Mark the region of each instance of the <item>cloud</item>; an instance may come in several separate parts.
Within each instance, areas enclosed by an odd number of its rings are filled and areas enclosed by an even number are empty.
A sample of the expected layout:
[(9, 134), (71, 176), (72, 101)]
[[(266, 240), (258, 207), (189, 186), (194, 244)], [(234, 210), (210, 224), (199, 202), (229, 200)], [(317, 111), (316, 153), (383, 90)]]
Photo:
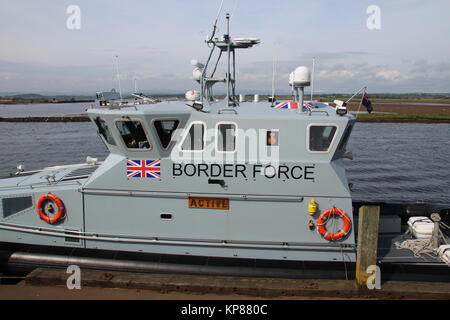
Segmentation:
[(429, 71), (430, 67), (430, 66), (427, 60), (423, 59), (419, 59), (421, 60), (417, 60), (412, 64), (411, 73), (425, 73)]
[[(117, 84), (113, 57), (119, 54), (122, 87), (133, 87), (133, 79), (138, 77), (138, 84), (142, 91), (167, 88), (184, 92), (196, 85), (190, 78), (193, 71), (188, 61), (195, 57), (205, 62), (209, 52), (204, 45), (205, 36), (210, 34), (218, 3), (198, 0), (188, 2), (179, 0), (163, 1), (138, 1), (132, 6), (122, 1), (106, 6), (101, 1), (77, 0), (82, 10), (82, 30), (72, 31), (66, 29), (66, 8), (71, 2), (63, 1), (55, 5), (51, 0), (43, 0), (38, 3), (19, 1), (0, 1), (0, 17), (5, 27), (0, 29), (0, 35), (6, 44), (0, 53), (0, 90), (21, 90), (26, 91), (49, 88), (60, 91), (82, 90), (91, 91)], [(332, 3), (323, 0), (304, 3), (300, 1), (283, 1), (282, 4), (251, 0), (240, 2), (236, 17), (232, 15), (232, 34), (261, 37), (261, 45), (239, 54), (237, 60), (237, 87), (270, 90), (272, 82), (272, 56), (277, 55), (276, 87), (288, 90), (287, 75), (299, 65), (312, 66), (312, 58), (316, 57), (316, 75), (315, 90), (334, 92), (349, 92), (366, 84), (379, 92), (420, 91), (425, 89), (449, 91), (450, 64), (448, 60), (450, 45), (446, 38), (450, 31), (446, 18), (450, 8), (449, 0), (422, 1), (418, 0), (381, 1), (383, 25), (381, 31), (368, 31), (365, 27), (366, 5), (358, 2)], [(220, 17), (217, 36), (226, 30), (224, 16), (227, 2)], [(424, 25), (417, 17), (429, 15), (435, 17)], [(223, 68), (219, 67), (217, 76), (223, 76)], [(232, 10), (233, 1), (228, 4)]]
[(339, 79), (344, 79), (356, 77), (355, 76), (359, 73), (351, 70), (347, 70), (341, 69), (340, 70), (328, 71), (321, 71), (317, 76), (318, 79), (334, 79), (332, 78)]
[(402, 80), (409, 79), (409, 76), (402, 74), (400, 71), (396, 70), (384, 70), (376, 73), (376, 76), (384, 79), (389, 81), (398, 82)]
[(442, 62), (440, 63), (438, 63), (434, 64), (433, 69), (435, 71), (439, 73), (445, 72), (449, 72), (450, 70), (450, 63), (446, 63)]

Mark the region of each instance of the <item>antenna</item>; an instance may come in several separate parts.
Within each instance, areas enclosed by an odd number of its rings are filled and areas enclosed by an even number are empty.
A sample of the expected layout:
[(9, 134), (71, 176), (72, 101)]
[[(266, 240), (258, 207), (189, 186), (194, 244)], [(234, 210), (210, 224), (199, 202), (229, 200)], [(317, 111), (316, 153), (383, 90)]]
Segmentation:
[(209, 40), (208, 41), (208, 42), (212, 41), (214, 36), (216, 32), (218, 20), (223, 6), (224, 0), (222, 0), (217, 14), (213, 28), (213, 30)]
[(315, 59), (317, 58), (313, 57), (312, 73), (311, 78), (311, 102), (313, 99), (314, 84), (314, 80), (315, 64)]
[(121, 83), (120, 78), (119, 65), (119, 61), (118, 61), (119, 59), (118, 55), (115, 56), (116, 60), (116, 65), (117, 75), (119, 87), (119, 92), (120, 98), (122, 101), (122, 96)]
[(223, 6), (224, 0), (222, 0), (220, 6), (215, 20), (215, 24), (214, 24), (216, 27), (221, 11)]
[(238, 1), (240, 0), (235, 0), (234, 6), (231, 13), (231, 17), (234, 18), (234, 15), (236, 11), (238, 5)]
[(230, 36), (230, 17), (229, 13), (226, 14), (227, 26), (227, 74), (226, 78), (227, 90), (227, 105), (230, 105), (230, 85), (231, 69), (231, 65)]
[(134, 78), (134, 93), (137, 93), (137, 78)]
[(276, 66), (277, 59), (276, 54), (276, 52), (274, 52), (273, 59), (273, 66), (272, 83), (272, 93), (271, 98), (272, 106), (274, 105), (275, 101), (275, 84)]

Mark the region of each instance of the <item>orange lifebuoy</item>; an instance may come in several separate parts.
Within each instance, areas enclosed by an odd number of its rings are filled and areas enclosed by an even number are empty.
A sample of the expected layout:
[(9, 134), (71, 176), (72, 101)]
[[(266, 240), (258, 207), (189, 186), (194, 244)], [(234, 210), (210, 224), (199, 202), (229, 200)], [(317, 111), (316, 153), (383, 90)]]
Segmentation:
[[(52, 224), (54, 224), (60, 221), (65, 215), (65, 208), (64, 204), (61, 199), (60, 199), (55, 195), (51, 193), (47, 193), (49, 194), (45, 194), (41, 195), (36, 204), (36, 210), (40, 218), (41, 219), (47, 223)], [(54, 203), (58, 209), (56, 213), (56, 214), (51, 217), (48, 215), (44, 209), (44, 204), (47, 200)], [(52, 208), (54, 207), (49, 207)]]
[[(351, 221), (349, 217), (342, 209), (335, 208), (331, 208), (324, 211), (319, 217), (317, 221), (318, 228), (318, 232), (326, 239), (330, 241), (340, 240), (347, 235), (351, 228)], [(326, 222), (330, 216), (337, 216), (341, 218), (343, 222), (343, 226), (338, 232), (334, 233), (329, 233), (325, 226)]]

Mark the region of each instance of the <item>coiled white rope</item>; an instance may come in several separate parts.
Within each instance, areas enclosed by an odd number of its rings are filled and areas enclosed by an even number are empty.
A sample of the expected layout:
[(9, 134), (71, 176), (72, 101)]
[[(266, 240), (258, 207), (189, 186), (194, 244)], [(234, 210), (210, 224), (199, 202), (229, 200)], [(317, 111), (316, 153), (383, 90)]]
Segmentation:
[[(438, 249), (438, 248), (434, 247), (433, 243), (433, 239), (432, 237), (428, 239), (410, 239), (400, 242), (396, 242), (394, 243), (397, 249), (407, 249), (411, 250), (414, 254), (414, 256), (420, 258), (424, 259), (423, 254), (427, 255), (432, 258), (436, 258)], [(441, 230), (439, 230), (438, 236), (441, 243), (447, 243), (447, 242)], [(411, 234), (411, 230), (409, 228), (405, 235)]]
[(414, 256), (420, 258), (425, 258), (421, 255), (425, 254), (433, 258), (436, 258), (432, 254), (436, 255), (437, 250), (433, 247), (431, 239), (410, 239), (402, 242), (396, 242), (394, 243), (397, 249), (407, 249), (411, 250), (414, 254)]

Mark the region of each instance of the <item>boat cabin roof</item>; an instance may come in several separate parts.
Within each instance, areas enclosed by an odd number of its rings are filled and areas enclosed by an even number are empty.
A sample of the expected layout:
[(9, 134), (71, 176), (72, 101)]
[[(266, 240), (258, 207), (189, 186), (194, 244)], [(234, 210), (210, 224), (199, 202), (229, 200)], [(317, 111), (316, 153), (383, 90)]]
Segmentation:
[[(96, 108), (88, 109), (88, 114), (93, 115), (100, 115), (125, 116), (132, 114), (167, 116), (183, 114), (190, 116), (200, 113), (212, 115), (217, 114), (233, 114), (241, 116), (264, 116), (280, 118), (286, 117), (291, 118), (293, 113), (302, 116), (317, 116), (319, 115), (326, 116), (330, 119), (335, 118), (339, 119), (342, 116), (337, 115), (335, 108), (326, 103), (320, 102), (310, 102), (314, 107), (310, 112), (307, 108), (299, 109), (282, 108), (278, 109), (272, 106), (271, 102), (241, 102), (239, 107), (218, 108), (218, 112), (205, 113), (194, 109), (185, 101), (166, 101), (155, 104), (147, 104), (129, 105), (118, 108)], [(345, 116), (352, 118), (351, 114)], [(218, 101), (217, 104), (219, 104), (223, 101)]]

